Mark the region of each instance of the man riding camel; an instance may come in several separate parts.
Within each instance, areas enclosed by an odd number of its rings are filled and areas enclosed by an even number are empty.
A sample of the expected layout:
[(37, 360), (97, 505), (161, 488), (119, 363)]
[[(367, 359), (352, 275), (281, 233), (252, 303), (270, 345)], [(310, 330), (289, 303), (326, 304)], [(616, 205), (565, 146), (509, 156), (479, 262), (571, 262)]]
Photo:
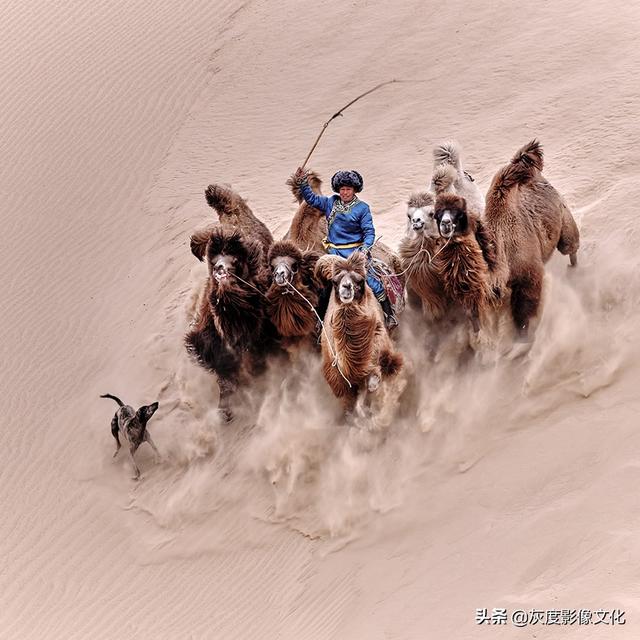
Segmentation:
[(332, 177), (331, 184), (333, 190), (337, 195), (327, 197), (316, 194), (308, 184), (306, 171), (299, 167), (295, 174), (295, 180), (300, 186), (300, 192), (308, 204), (325, 213), (328, 226), (328, 235), (323, 244), (328, 253), (347, 257), (356, 250), (365, 252), (368, 256), (367, 283), (379, 301), (385, 316), (385, 323), (388, 329), (398, 324), (390, 301), (387, 296), (383, 285), (373, 268), (370, 258), (370, 251), (375, 241), (375, 231), (369, 206), (355, 195), (363, 189), (363, 180), (361, 175), (354, 170), (339, 171)]

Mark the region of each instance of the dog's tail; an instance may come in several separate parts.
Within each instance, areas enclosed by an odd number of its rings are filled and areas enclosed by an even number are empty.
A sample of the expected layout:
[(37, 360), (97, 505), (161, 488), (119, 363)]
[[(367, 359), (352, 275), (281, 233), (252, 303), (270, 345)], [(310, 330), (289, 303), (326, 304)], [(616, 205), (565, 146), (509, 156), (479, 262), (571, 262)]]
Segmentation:
[(524, 184), (528, 182), (538, 174), (543, 169), (543, 153), (541, 145), (538, 141), (534, 139), (516, 152), (510, 163), (501, 169), (494, 178), (488, 195), (499, 199), (504, 198), (513, 187), (519, 184)]
[(457, 142), (450, 140), (436, 145), (433, 150), (434, 168), (441, 164), (448, 164), (454, 166), (459, 171), (461, 171), (461, 159), (460, 146)]
[(431, 186), (431, 190), (437, 194), (445, 193), (451, 188), (458, 175), (454, 167), (451, 165), (444, 163), (435, 168), (432, 177)]
[(107, 398), (112, 399), (121, 407), (125, 406), (123, 402), (117, 397), (110, 394), (105, 394), (100, 396), (102, 398)]

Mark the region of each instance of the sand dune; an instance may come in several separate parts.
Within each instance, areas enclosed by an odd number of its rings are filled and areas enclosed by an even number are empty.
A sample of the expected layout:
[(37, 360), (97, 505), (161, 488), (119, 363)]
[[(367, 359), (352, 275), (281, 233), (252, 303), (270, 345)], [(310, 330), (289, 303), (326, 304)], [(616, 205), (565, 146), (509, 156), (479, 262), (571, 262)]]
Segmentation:
[[(632, 3), (567, 2), (532, 5), (405, 2), (400, 5), (331, 2), (314, 7), (292, 2), (157, 3), (152, 7), (115, 3), (50, 5), (9, 3), (3, 13), (0, 59), (3, 73), (0, 190), (4, 200), (0, 264), (4, 276), (0, 379), (5, 399), (1, 505), (0, 638), (323, 638), (638, 637), (638, 510), (635, 487), (640, 478), (638, 416), (639, 234), (635, 214), (640, 191), (638, 84), (640, 10)], [(525, 358), (512, 360), (490, 354), (459, 371), (452, 356), (430, 364), (416, 345), (423, 337), (405, 332), (402, 344), (420, 374), (411, 406), (381, 446), (335, 424), (335, 406), (313, 361), (270, 374), (235, 426), (221, 427), (214, 412), (217, 391), (211, 377), (188, 360), (181, 344), (203, 271), (188, 250), (189, 233), (212, 216), (202, 194), (213, 181), (232, 183), (277, 236), (285, 231), (295, 207), (284, 181), (302, 160), (325, 120), (352, 97), (391, 77), (402, 80), (359, 102), (331, 125), (310, 163), (327, 180), (336, 168), (355, 166), (365, 177), (364, 196), (373, 209), (378, 234), (394, 246), (403, 232), (406, 196), (429, 182), (432, 144), (453, 136), (463, 144), (466, 165), (485, 191), (495, 171), (525, 142), (536, 136), (545, 145), (545, 174), (566, 197), (582, 230), (580, 268), (571, 273), (559, 254), (548, 265), (545, 308), (535, 345)], [(164, 458), (158, 465), (144, 448), (138, 453), (143, 479), (133, 484), (126, 458), (114, 462), (109, 423), (114, 407), (98, 395), (113, 392), (132, 404), (161, 401), (150, 428)], [(610, 630), (597, 626), (487, 630), (474, 623), (477, 607), (517, 609), (625, 609), (626, 624)]]

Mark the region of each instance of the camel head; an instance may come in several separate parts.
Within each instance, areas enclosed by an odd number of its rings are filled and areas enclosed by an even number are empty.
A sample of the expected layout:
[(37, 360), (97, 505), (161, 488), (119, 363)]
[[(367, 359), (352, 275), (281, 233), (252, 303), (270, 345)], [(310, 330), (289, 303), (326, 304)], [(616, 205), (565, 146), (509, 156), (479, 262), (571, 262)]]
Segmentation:
[(450, 238), (456, 235), (464, 235), (468, 232), (469, 224), (466, 201), (463, 197), (453, 194), (445, 194), (437, 196), (436, 200), (434, 213), (436, 222), (441, 236), (445, 238)]
[(316, 275), (323, 280), (332, 284), (336, 301), (342, 304), (358, 303), (365, 297), (366, 275), (366, 259), (363, 253), (355, 250), (347, 259), (335, 255), (323, 256), (318, 260), (316, 267)]
[(215, 226), (193, 235), (191, 239), (191, 251), (201, 262), (206, 258), (211, 282), (219, 288), (233, 287), (238, 286), (236, 275), (244, 280), (252, 279), (261, 268), (262, 256), (262, 250), (260, 244), (253, 240), (245, 240), (239, 231), (225, 231), (221, 226)]
[(422, 192), (424, 193), (413, 194), (408, 201), (407, 218), (408, 218), (407, 229), (407, 234), (424, 235), (430, 237), (439, 237), (438, 228), (434, 218), (434, 204), (435, 198), (433, 194), (429, 192)]
[(270, 249), (268, 259), (269, 268), (273, 282), (280, 287), (284, 287), (288, 284), (293, 284), (296, 277), (303, 263), (303, 253), (291, 242), (285, 240), (274, 243)]

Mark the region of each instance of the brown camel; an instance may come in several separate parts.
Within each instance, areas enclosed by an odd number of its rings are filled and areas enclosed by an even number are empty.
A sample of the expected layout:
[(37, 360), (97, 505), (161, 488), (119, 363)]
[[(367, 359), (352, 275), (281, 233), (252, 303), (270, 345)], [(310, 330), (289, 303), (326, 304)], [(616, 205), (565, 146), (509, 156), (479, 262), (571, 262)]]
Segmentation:
[(445, 296), (436, 267), (433, 263), (433, 257), (442, 247), (445, 241), (441, 238), (435, 218), (435, 197), (430, 191), (412, 194), (407, 203), (407, 212), (408, 222), (406, 232), (399, 245), (400, 266), (406, 280), (407, 298), (411, 307), (422, 310), (424, 317), (429, 321), (435, 322), (443, 317), (446, 311)]
[(321, 343), (324, 375), (335, 396), (342, 399), (344, 408), (348, 411), (352, 410), (361, 392), (375, 392), (383, 380), (398, 375), (403, 363), (403, 357), (395, 349), (385, 326), (382, 310), (372, 291), (366, 285), (366, 261), (363, 253), (355, 252), (346, 259), (335, 255), (324, 255), (317, 261), (316, 274), (324, 281), (332, 284), (333, 291), (325, 317), (325, 329), (322, 334)]
[[(474, 332), (479, 332), (481, 320), (489, 309), (495, 305), (496, 298), (491, 286), (490, 267), (495, 261), (490, 249), (494, 246), (486, 241), (481, 245), (486, 236), (480, 220), (475, 214), (468, 212), (465, 198), (454, 194), (443, 194), (436, 198), (434, 215), (441, 237), (446, 239), (440, 250), (433, 256), (433, 266), (444, 294), (444, 302), (450, 313), (458, 315), (460, 311), (471, 322)], [(489, 252), (492, 258), (488, 261), (485, 257)]]
[(232, 231), (219, 227), (197, 233), (192, 237), (191, 246), (192, 252), (200, 261), (206, 260), (209, 274), (205, 291), (190, 330), (185, 337), (186, 348), (201, 365), (216, 374), (220, 389), (219, 411), (227, 422), (233, 418), (231, 403), (233, 394), (240, 384), (245, 384), (265, 369), (267, 356), (277, 350), (277, 338), (275, 330), (266, 313), (265, 294), (269, 276), (263, 256), (261, 244), (258, 240), (245, 240), (238, 230)]
[(291, 353), (301, 346), (316, 348), (318, 343), (318, 324), (317, 309), (323, 285), (315, 276), (315, 266), (320, 254), (313, 251), (302, 251), (289, 240), (274, 242), (267, 257), (271, 275), (270, 284), (266, 294), (268, 301), (267, 313), (282, 340), (282, 346)]
[(537, 316), (540, 304), (545, 264), (556, 248), (564, 255), (569, 255), (571, 266), (577, 265), (577, 253), (579, 246), (579, 232), (570, 210), (558, 192), (542, 175), (543, 163), (542, 147), (536, 139), (518, 150), (509, 164), (499, 170), (494, 177), (486, 198), (485, 223), (490, 234), (495, 239), (497, 254), (497, 266), (493, 273), (496, 287), (509, 294), (512, 318), (521, 339), (527, 340), (530, 321)]

